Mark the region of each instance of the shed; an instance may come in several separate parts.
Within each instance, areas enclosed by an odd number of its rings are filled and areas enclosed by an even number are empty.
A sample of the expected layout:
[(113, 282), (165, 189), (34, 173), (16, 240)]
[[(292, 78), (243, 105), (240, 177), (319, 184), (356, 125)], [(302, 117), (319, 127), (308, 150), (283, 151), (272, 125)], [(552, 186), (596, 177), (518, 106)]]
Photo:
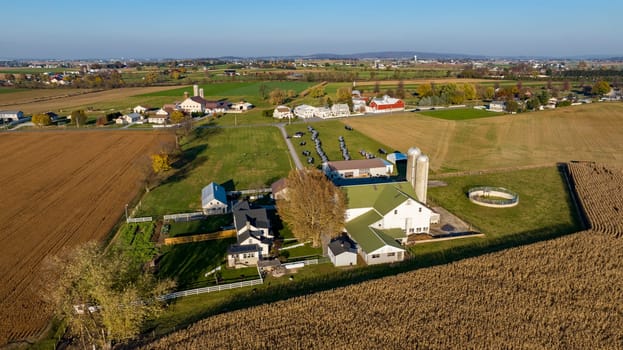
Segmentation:
[(225, 189), (221, 186), (213, 182), (212, 182), (206, 186), (202, 189), (202, 209), (205, 215), (211, 215), (224, 214), (228, 212), (228, 204), (227, 197)]

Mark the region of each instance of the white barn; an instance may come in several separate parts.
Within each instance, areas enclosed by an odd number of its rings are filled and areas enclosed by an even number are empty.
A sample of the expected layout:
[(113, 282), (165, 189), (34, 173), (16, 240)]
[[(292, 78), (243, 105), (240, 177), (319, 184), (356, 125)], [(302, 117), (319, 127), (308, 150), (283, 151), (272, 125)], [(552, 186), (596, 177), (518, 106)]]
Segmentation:
[(350, 115), (350, 111), (349, 106), (348, 104), (334, 104), (331, 108), (331, 112), (334, 117), (346, 117)]
[(312, 106), (304, 104), (302, 105), (296, 106), (293, 111), (294, 115), (298, 117), (299, 118), (304, 118), (302, 119), (309, 118), (313, 118), (315, 115), (316, 108)]
[(405, 258), (405, 249), (400, 245), (406, 242), (408, 235), (420, 233), (428, 233), (430, 229), (430, 224), (439, 221), (439, 214), (435, 213), (424, 204), (416, 200), (415, 192), (408, 182), (353, 186), (342, 187), (349, 197), (348, 208), (345, 214), (345, 226), (349, 236), (357, 243), (359, 253), (364, 261), (368, 264), (374, 264), (401, 261)]
[(206, 106), (206, 100), (203, 98), (199, 96), (195, 96), (185, 99), (179, 106), (182, 110), (188, 113), (205, 112)]
[(7, 121), (17, 121), (24, 118), (24, 115), (22, 111), (5, 110), (1, 110), (3, 111), (0, 111), (0, 119)]
[(213, 182), (212, 182), (206, 186), (202, 189), (202, 210), (205, 215), (212, 215), (223, 214), (227, 213), (229, 208), (225, 189), (221, 186)]

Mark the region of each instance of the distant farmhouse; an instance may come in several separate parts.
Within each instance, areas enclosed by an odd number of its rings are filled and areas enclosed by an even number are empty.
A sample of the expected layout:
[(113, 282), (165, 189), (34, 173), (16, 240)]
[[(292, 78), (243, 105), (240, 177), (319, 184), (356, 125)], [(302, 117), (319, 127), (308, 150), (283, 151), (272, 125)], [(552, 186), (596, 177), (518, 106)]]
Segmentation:
[(22, 111), (2, 110), (0, 110), (0, 120), (2, 120), (6, 122), (16, 121), (20, 120), (24, 118), (24, 115)]
[(495, 112), (504, 112), (505, 108), (505, 102), (503, 101), (491, 101), (489, 104), (489, 110)]
[(227, 195), (225, 189), (221, 186), (213, 182), (205, 186), (202, 190), (202, 210), (205, 215), (212, 215), (223, 214), (228, 213), (229, 205), (228, 207)]
[(286, 106), (282, 105), (280, 105), (275, 108), (273, 112), (273, 117), (279, 119), (289, 119), (293, 118), (293, 114), (290, 108)]
[(294, 107), (293, 113), (296, 117), (304, 119), (311, 118), (319, 118), (324, 119), (340, 117), (345, 117), (350, 115), (350, 110), (347, 104), (335, 104), (330, 107), (332, 108), (324, 107), (316, 107), (304, 104)]

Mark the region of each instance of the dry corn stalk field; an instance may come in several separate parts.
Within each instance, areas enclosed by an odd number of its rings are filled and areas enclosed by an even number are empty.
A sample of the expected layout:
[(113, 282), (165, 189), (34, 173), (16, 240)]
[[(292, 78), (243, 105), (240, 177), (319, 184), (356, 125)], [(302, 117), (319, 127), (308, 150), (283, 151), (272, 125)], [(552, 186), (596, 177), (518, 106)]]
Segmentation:
[[(619, 205), (623, 196), (623, 187), (610, 185), (623, 183), (622, 171), (590, 163), (570, 164), (575, 183), (594, 229), (552, 240), (514, 248), (441, 266), (432, 267), (377, 280), (211, 317), (145, 346), (146, 349), (182, 348), (187, 349), (223, 348), (238, 349), (305, 349), (322, 348), (355, 349), (367, 348), (384, 349), (407, 348), (446, 349), (450, 348), (607, 349), (623, 348), (623, 239), (619, 238), (621, 234), (620, 218), (600, 214), (607, 208)], [(583, 187), (591, 188), (588, 201)]]

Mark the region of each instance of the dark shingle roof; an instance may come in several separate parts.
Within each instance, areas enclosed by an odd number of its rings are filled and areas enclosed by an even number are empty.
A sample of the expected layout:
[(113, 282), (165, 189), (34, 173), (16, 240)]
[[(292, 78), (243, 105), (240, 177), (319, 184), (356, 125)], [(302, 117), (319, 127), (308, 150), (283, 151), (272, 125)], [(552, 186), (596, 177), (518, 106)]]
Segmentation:
[(234, 244), (230, 245), (227, 251), (228, 254), (235, 254), (244, 253), (255, 252), (259, 251), (259, 246), (256, 244), (251, 244), (243, 245)]
[(356, 253), (355, 243), (352, 240), (345, 236), (342, 236), (332, 240), (327, 247), (330, 249), (334, 256), (336, 256), (345, 252), (351, 252)]

